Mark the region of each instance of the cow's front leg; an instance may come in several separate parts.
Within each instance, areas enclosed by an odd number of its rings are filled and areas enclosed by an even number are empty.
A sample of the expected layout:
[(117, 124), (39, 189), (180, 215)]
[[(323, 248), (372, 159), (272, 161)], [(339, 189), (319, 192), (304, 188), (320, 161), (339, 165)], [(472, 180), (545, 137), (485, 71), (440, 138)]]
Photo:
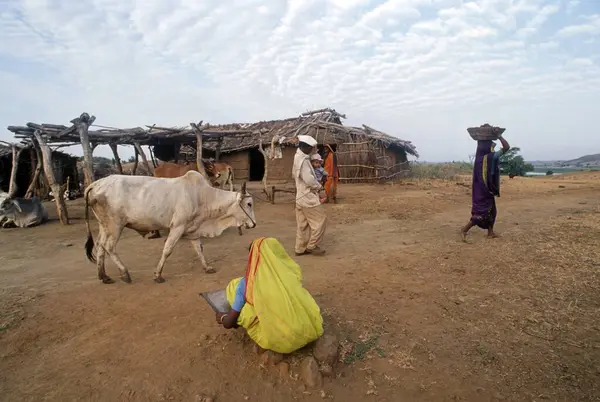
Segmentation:
[(202, 268), (204, 269), (206, 273), (214, 273), (217, 271), (213, 268), (208, 266), (204, 256), (203, 253), (203, 246), (200, 239), (196, 239), (198, 240), (191, 240), (191, 243), (198, 256), (199, 257)]
[(168, 236), (165, 242), (162, 255), (155, 272), (155, 277), (154, 281), (158, 283), (162, 283), (165, 281), (162, 277), (162, 271), (167, 258), (171, 255), (175, 245), (179, 240), (182, 236), (184, 232), (184, 226), (182, 225), (181, 227), (171, 228)]

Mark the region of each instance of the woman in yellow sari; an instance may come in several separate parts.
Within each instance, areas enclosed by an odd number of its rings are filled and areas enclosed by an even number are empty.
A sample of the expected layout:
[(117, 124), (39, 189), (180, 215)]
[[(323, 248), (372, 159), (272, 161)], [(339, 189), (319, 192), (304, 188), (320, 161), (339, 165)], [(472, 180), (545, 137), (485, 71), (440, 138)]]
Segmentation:
[(307, 290), (302, 287), (302, 272), (298, 264), (291, 259), (279, 241), (273, 238), (258, 238), (251, 243), (246, 275), (232, 280), (226, 290), (228, 302), (233, 307), (228, 314), (217, 313), (216, 320), (227, 329), (242, 326), (247, 332), (251, 339), (264, 349), (282, 353), (290, 353), (319, 338), (323, 333), (323, 322), (319, 307)]

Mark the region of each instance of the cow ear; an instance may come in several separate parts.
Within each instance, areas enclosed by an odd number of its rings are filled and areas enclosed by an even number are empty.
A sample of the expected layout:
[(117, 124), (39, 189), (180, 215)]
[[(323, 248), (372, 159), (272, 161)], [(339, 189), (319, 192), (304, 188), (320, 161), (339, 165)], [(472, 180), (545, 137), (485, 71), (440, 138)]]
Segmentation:
[(242, 185), (241, 190), (242, 195), (245, 195), (246, 193), (246, 181), (244, 181)]
[(17, 210), (21, 213), (23, 212), (21, 207), (19, 201), (15, 199), (11, 200), (12, 202), (15, 206)]

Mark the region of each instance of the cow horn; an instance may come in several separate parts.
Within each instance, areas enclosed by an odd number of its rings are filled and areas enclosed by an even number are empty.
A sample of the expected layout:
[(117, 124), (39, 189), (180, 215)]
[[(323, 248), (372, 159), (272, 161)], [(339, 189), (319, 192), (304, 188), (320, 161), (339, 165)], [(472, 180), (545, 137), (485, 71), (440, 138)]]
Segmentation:
[(242, 195), (245, 195), (246, 193), (246, 181), (244, 181), (242, 185), (241, 190)]

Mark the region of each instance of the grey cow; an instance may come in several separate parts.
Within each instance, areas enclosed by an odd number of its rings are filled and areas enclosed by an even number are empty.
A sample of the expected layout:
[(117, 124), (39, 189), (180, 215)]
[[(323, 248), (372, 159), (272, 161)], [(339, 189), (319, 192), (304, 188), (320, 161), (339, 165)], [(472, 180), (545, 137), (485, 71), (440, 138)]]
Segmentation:
[(11, 197), (6, 193), (2, 192), (0, 195), (0, 222), (4, 228), (14, 226), (23, 228), (36, 226), (48, 220), (48, 213), (41, 200), (35, 196), (30, 199)]

